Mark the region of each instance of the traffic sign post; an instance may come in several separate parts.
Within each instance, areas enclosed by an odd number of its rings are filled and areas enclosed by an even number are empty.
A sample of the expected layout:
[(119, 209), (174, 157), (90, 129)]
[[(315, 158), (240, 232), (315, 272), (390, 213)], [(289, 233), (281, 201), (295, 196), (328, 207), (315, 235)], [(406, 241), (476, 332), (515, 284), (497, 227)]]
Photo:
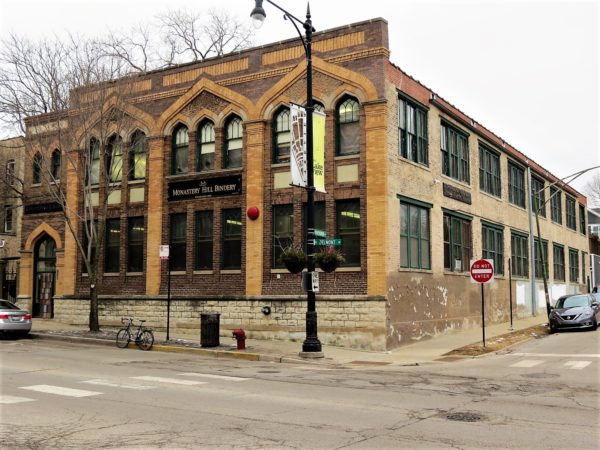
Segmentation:
[(472, 259), (470, 263), (470, 272), (471, 282), (481, 284), (481, 303), (482, 325), (482, 333), (483, 347), (485, 347), (485, 310), (484, 287), (483, 285), (494, 281), (494, 262), (490, 259)]

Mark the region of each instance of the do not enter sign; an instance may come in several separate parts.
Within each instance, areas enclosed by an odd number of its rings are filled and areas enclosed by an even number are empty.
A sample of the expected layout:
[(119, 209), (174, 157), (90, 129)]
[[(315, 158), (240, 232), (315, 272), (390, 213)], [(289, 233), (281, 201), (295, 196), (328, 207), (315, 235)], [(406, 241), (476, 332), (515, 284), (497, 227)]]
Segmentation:
[(488, 283), (493, 281), (494, 275), (494, 267), (493, 260), (489, 259), (482, 259), (476, 260), (471, 260), (470, 269), (471, 281), (474, 283)]

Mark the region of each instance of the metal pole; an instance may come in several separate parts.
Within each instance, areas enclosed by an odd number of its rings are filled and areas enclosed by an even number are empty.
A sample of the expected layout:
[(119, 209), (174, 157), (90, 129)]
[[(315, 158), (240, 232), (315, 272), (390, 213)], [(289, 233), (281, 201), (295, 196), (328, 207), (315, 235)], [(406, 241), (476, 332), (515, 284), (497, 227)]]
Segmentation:
[(484, 349), (486, 347), (485, 336), (485, 312), (484, 291), (484, 283), (481, 283), (481, 301), (482, 321), (482, 327), (483, 345)]
[(166, 340), (168, 341), (170, 338), (170, 314), (171, 292), (171, 256), (169, 253), (169, 257), (167, 265), (168, 267), (168, 275), (167, 282), (168, 280), (167, 293), (167, 321)]
[[(313, 30), (309, 6), (307, 9), (306, 20), (303, 25), (305, 29), (305, 44), (307, 75), (307, 100), (306, 104), (307, 120), (307, 231), (307, 270), (311, 275), (315, 271), (314, 250), (314, 193), (315, 189), (314, 184), (313, 161), (313, 111), (314, 109), (312, 91), (312, 59), (311, 52), (312, 36)], [(306, 337), (302, 347), (302, 352), (321, 352), (322, 348), (317, 333), (316, 293), (311, 289), (307, 289)]]
[(533, 204), (532, 181), (531, 169), (532, 168), (528, 167), (528, 185), (529, 207), (529, 233), (530, 237), (529, 241), (530, 247), (530, 264), (531, 290), (531, 294), (532, 316), (537, 316), (537, 305), (535, 275), (534, 250), (534, 236), (533, 213)]
[(541, 235), (537, 202), (537, 194), (534, 198), (534, 208), (537, 228), (538, 238), (538, 247), (540, 255), (541, 266), (546, 306), (548, 319), (551, 311), (551, 306), (550, 302), (548, 285), (547, 278), (546, 268), (545, 257), (543, 250), (543, 245)]
[(510, 322), (510, 326), (509, 330), (511, 331), (514, 330), (513, 325), (513, 308), (512, 287), (512, 273), (511, 260), (510, 256), (508, 260), (509, 280), (509, 296)]

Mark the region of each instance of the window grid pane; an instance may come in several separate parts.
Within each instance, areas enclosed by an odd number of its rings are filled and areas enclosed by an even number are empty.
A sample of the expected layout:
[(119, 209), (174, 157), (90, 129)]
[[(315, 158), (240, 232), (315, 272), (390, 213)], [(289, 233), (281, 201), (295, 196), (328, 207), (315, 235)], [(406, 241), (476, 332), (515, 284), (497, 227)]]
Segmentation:
[(472, 239), (471, 228), (471, 221), (447, 214), (444, 214), (444, 266), (446, 270), (461, 272), (467, 271), (472, 254), (471, 239)]
[(241, 269), (241, 234), (242, 226), (241, 209), (224, 209), (222, 212), (222, 221), (221, 225), (222, 231), (222, 244), (221, 265), (223, 269)]
[(170, 221), (170, 254), (169, 265), (171, 271), (186, 271), (187, 243), (187, 215), (184, 213), (171, 214)]
[(285, 205), (274, 205), (272, 217), (273, 217), (273, 259), (272, 264), (273, 268), (281, 268), (285, 266), (280, 259), (282, 251), (293, 245), (293, 204), (287, 204)]
[(338, 237), (342, 239), (341, 251), (345, 254), (346, 261), (343, 266), (360, 266), (361, 261), (360, 254), (360, 227), (361, 223), (360, 206), (359, 200), (345, 200), (336, 202), (336, 233)]
[(430, 269), (430, 247), (429, 224), (429, 210), (412, 204), (401, 203), (401, 267), (423, 269)]
[(119, 256), (120, 252), (120, 219), (107, 219), (105, 225), (106, 229), (105, 244), (105, 272), (110, 273), (118, 273), (120, 269), (120, 260)]
[(213, 211), (197, 211), (195, 217), (195, 224), (196, 246), (194, 268), (197, 270), (211, 270), (213, 267)]
[(144, 233), (145, 232), (144, 225), (144, 217), (130, 217), (128, 220), (128, 236), (127, 259), (127, 272), (143, 272), (143, 257)]

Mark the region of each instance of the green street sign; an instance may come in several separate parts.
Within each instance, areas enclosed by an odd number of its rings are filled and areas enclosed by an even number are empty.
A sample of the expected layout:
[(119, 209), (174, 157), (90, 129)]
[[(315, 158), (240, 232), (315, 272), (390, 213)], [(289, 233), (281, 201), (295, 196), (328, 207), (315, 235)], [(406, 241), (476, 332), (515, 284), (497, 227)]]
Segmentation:
[(316, 239), (315, 241), (315, 245), (320, 246), (341, 246), (342, 242), (342, 240), (338, 238), (339, 239)]
[(318, 238), (325, 238), (326, 236), (326, 232), (323, 230), (318, 229), (314, 229), (314, 236)]

